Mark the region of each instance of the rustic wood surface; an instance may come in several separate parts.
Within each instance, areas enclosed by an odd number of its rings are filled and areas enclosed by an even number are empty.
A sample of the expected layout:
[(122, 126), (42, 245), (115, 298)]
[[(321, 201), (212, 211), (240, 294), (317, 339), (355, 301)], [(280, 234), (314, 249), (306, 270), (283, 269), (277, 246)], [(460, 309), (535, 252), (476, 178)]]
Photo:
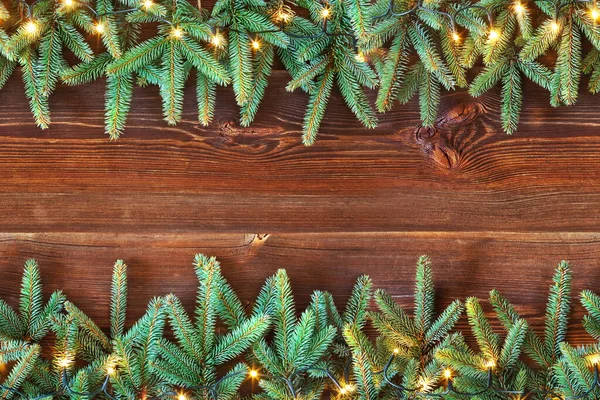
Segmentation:
[[(59, 288), (102, 326), (107, 327), (111, 267), (118, 257), (130, 264), (129, 322), (139, 317), (151, 296), (175, 292), (189, 309), (193, 307), (196, 284), (191, 265), (195, 252), (218, 255), (226, 275), (246, 302), (254, 298), (265, 278), (280, 268), (287, 268), (293, 282), (298, 308), (305, 307), (313, 289), (328, 289), (344, 303), (354, 280), (362, 273), (371, 274), (376, 286), (388, 289), (403, 306), (412, 304), (414, 262), (424, 252), (433, 256), (440, 307), (455, 299), (473, 295), (485, 298), (492, 287), (502, 290), (539, 331), (553, 268), (563, 258), (574, 262), (574, 290), (596, 289), (600, 280), (600, 133), (600, 98), (583, 93), (576, 107), (554, 109), (548, 106), (548, 94), (528, 83), (521, 127), (513, 138), (500, 131), (497, 92), (475, 100), (462, 91), (444, 95), (441, 116), (435, 129), (420, 129), (416, 101), (382, 116), (380, 126), (375, 131), (362, 128), (336, 94), (331, 102), (316, 145), (307, 149), (299, 142), (306, 95), (285, 92), (286, 74), (275, 72), (254, 126), (242, 129), (237, 122), (237, 111), (230, 88), (219, 92), (215, 123), (206, 129), (197, 124), (193, 86), (187, 90), (183, 123), (171, 128), (162, 121), (160, 101), (156, 88), (137, 89), (126, 133), (120, 141), (109, 141), (103, 133), (103, 82), (76, 88), (60, 87), (51, 102), (53, 122), (50, 130), (40, 131), (32, 121), (18, 75), (0, 93), (0, 296), (16, 306), (22, 265), (27, 258), (39, 259), (46, 293)], [(591, 341), (578, 323), (584, 313), (575, 299), (570, 338), (579, 343)]]

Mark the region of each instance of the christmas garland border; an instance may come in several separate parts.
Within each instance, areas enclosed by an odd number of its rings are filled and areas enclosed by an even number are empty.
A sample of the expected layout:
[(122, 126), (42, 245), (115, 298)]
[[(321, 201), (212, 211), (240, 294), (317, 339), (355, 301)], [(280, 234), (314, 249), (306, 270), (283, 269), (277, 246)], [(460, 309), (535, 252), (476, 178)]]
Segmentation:
[[(199, 123), (209, 125), (213, 117), (217, 85), (231, 84), (239, 107), (241, 126), (248, 126), (254, 118), (265, 92), (275, 57), (279, 58), (292, 77), (287, 90), (302, 89), (310, 95), (303, 128), (303, 143), (314, 144), (334, 83), (338, 87), (347, 105), (365, 126), (372, 128), (377, 125), (377, 117), (362, 88), (379, 88), (375, 108), (380, 112), (390, 111), (396, 101), (405, 104), (417, 93), (423, 125), (431, 126), (435, 123), (441, 90), (468, 87), (471, 95), (478, 96), (500, 83), (502, 127), (508, 133), (516, 132), (521, 111), (523, 78), (528, 78), (549, 91), (551, 106), (574, 104), (577, 100), (581, 73), (590, 73), (589, 90), (594, 93), (600, 91), (600, 15), (595, 0), (534, 0), (530, 5), (517, 0), (444, 1), (364, 0), (296, 1), (306, 17), (298, 16), (284, 0), (218, 0), (210, 12), (180, 0), (33, 0), (8, 0), (0, 5), (0, 88), (5, 84), (17, 66), (21, 67), (25, 90), (36, 122), (43, 129), (50, 124), (49, 97), (60, 80), (67, 84), (80, 85), (107, 76), (105, 130), (114, 140), (122, 134), (130, 107), (134, 85), (159, 85), (165, 121), (173, 125), (181, 120), (184, 85), (193, 69), (196, 77)], [(157, 35), (140, 43), (140, 27), (150, 23), (158, 25)], [(104, 51), (95, 55), (83, 33), (102, 38)], [(467, 72), (481, 58), (484, 67), (471, 83), (467, 82)], [(538, 61), (553, 49), (559, 50), (555, 62), (549, 67)], [(64, 57), (65, 48), (81, 61), (70, 67)], [(591, 49), (584, 58), (582, 52), (582, 36), (590, 42)]]
[[(371, 280), (366, 276), (359, 277), (344, 311), (339, 312), (328, 292), (314, 291), (311, 303), (300, 317), (296, 316), (290, 283), (284, 269), (268, 279), (249, 312), (222, 275), (217, 259), (199, 254), (195, 258), (194, 267), (199, 283), (194, 323), (174, 294), (152, 300), (145, 315), (126, 331), (125, 324), (127, 297), (127, 266), (120, 260), (114, 264), (111, 293), (110, 336), (58, 291), (44, 304), (39, 267), (33, 259), (25, 263), (18, 313), (0, 299), (0, 359), (11, 368), (0, 389), (4, 396), (35, 400), (47, 398), (175, 398), (183, 400), (190, 396), (217, 400), (234, 398), (244, 380), (260, 380), (259, 399), (318, 399), (326, 387), (335, 397), (368, 399), (398, 397), (423, 398), (493, 398), (499, 394), (523, 399), (539, 395), (571, 400), (596, 397), (600, 392), (600, 343), (575, 348), (565, 341), (570, 308), (571, 268), (564, 260), (557, 267), (549, 293), (544, 338), (531, 329), (512, 304), (495, 289), (490, 294), (490, 302), (505, 331), (503, 338), (494, 331), (477, 298), (467, 298), (465, 305), (456, 300), (437, 316), (430, 258), (423, 256), (417, 262), (414, 317), (409, 316), (383, 289), (373, 292)], [(582, 325), (595, 339), (600, 339), (600, 296), (584, 290), (579, 298), (588, 312)], [(479, 352), (468, 346), (462, 334), (451, 331), (465, 309)], [(40, 349), (50, 331), (54, 337), (53, 351), (49, 358)], [(380, 335), (374, 343), (363, 332), (368, 319)], [(216, 372), (244, 357), (253, 367), (240, 362), (219, 379)], [(165, 321), (173, 332), (174, 342), (164, 337)], [(379, 311), (367, 311), (372, 299)], [(226, 333), (217, 327), (217, 319), (225, 325)], [(535, 366), (523, 362), (523, 356), (528, 356)]]

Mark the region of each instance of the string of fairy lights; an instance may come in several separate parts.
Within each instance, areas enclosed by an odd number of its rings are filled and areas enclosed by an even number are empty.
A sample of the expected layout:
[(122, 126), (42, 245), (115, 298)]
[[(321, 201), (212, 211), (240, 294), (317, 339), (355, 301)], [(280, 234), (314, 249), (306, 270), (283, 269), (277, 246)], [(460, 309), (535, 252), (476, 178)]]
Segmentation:
[[(579, 400), (587, 397), (595, 390), (600, 389), (600, 374), (599, 369), (600, 355), (593, 355), (589, 357), (593, 373), (593, 381), (585, 392), (569, 397), (565, 397), (551, 390), (540, 388), (528, 391), (504, 389), (495, 386), (493, 377), (496, 364), (494, 360), (488, 360), (482, 366), (482, 370), (487, 372), (486, 385), (475, 392), (468, 392), (457, 390), (454, 385), (454, 372), (448, 368), (443, 370), (442, 379), (437, 379), (434, 383), (422, 378), (417, 387), (409, 387), (394, 382), (389, 372), (400, 350), (395, 348), (383, 369), (373, 373), (382, 375), (384, 383), (397, 390), (400, 398), (404, 398), (406, 394), (428, 398), (442, 398), (451, 395), (473, 398), (486, 394), (510, 395), (520, 400), (525, 400), (535, 395), (543, 395), (558, 400)], [(351, 364), (350, 358), (344, 368), (344, 383), (340, 382), (329, 369), (315, 366), (298, 369), (287, 377), (264, 374), (256, 369), (234, 372), (225, 375), (210, 385), (200, 385), (181, 388), (176, 391), (166, 391), (158, 395), (155, 399), (169, 398), (180, 400), (188, 400), (188, 392), (204, 390), (208, 393), (207, 399), (218, 400), (219, 396), (218, 387), (222, 382), (235, 377), (244, 376), (252, 380), (269, 379), (280, 379), (286, 384), (292, 398), (298, 398), (298, 391), (294, 386), (294, 378), (303, 373), (318, 373), (327, 377), (333, 385), (339, 397), (351, 397), (357, 388), (351, 381), (349, 372)], [(118, 370), (114, 363), (110, 363), (105, 367), (106, 375), (100, 388), (90, 392), (79, 392), (70, 385), (68, 372), (73, 363), (72, 358), (64, 357), (57, 363), (61, 368), (61, 380), (60, 388), (54, 392), (31, 397), (16, 389), (0, 384), (0, 389), (9, 392), (27, 400), (39, 400), (53, 398), (64, 394), (90, 398), (102, 395), (112, 400), (118, 399), (110, 388), (110, 379), (118, 374)]]
[[(221, 31), (233, 31), (251, 36), (251, 45), (253, 50), (260, 50), (261, 44), (258, 35), (268, 33), (284, 33), (294, 39), (314, 39), (324, 36), (342, 36), (347, 37), (357, 53), (356, 57), (358, 61), (366, 61), (362, 52), (358, 51), (358, 40), (349, 32), (329, 32), (328, 27), (328, 21), (333, 13), (326, 0), (320, 0), (321, 8), (320, 15), (321, 21), (321, 28), (319, 32), (307, 35), (298, 35), (285, 29), (294, 16), (290, 9), (284, 7), (282, 2), (280, 9), (274, 15), (277, 29), (271, 30), (251, 32), (244, 32), (236, 30), (230, 27), (211, 25), (212, 34), (211, 43), (216, 47), (221, 47), (225, 41)], [(399, 12), (395, 10), (395, 0), (389, 0), (386, 11), (380, 15), (374, 16), (372, 20), (377, 20), (390, 17), (401, 18), (407, 17), (418, 12), (424, 12), (441, 15), (447, 18), (451, 31), (452, 39), (457, 42), (462, 41), (457, 25), (457, 18), (466, 11), (472, 9), (478, 9), (484, 12), (488, 21), (487, 33), (489, 41), (493, 42), (500, 38), (500, 32), (494, 25), (492, 13), (486, 7), (475, 4), (468, 4), (460, 7), (452, 12), (448, 12), (426, 7), (423, 0), (418, 0), (410, 9)], [(91, 6), (84, 2), (76, 0), (60, 0), (67, 10), (81, 5), (89, 9), (94, 15), (96, 19), (93, 28), (96, 33), (102, 36), (106, 31), (106, 25), (101, 19), (105, 16), (121, 14), (136, 11), (142, 11), (148, 13), (157, 20), (171, 25), (171, 35), (175, 38), (181, 38), (185, 33), (183, 29), (174, 23), (151, 12), (155, 4), (153, 0), (143, 0), (138, 7), (114, 11), (102, 14), (95, 11)], [(555, 31), (560, 30), (559, 14), (562, 9), (572, 3), (589, 3), (589, 17), (595, 21), (600, 20), (600, 11), (597, 7), (596, 0), (565, 0), (567, 1), (555, 1), (553, 22), (550, 27)], [(41, 0), (36, 0), (30, 5), (24, 0), (19, 0), (24, 6), (27, 12), (27, 20), (22, 25), (25, 32), (31, 35), (36, 35), (39, 30), (39, 24), (34, 17), (32, 10), (34, 5)], [(523, 15), (526, 11), (525, 5), (518, 0), (512, 6), (514, 12), (519, 15)]]
[[(329, 32), (327, 21), (332, 17), (332, 11), (326, 1), (320, 0), (321, 6), (320, 16), (321, 20), (321, 29), (316, 34), (300, 35), (291, 32), (285, 28), (294, 16), (290, 9), (284, 7), (283, 3), (274, 16), (277, 29), (271, 30), (251, 32), (244, 32), (236, 30), (230, 27), (211, 25), (212, 36), (211, 43), (216, 47), (221, 47), (225, 41), (221, 31), (233, 31), (251, 36), (251, 48), (256, 51), (261, 48), (261, 43), (258, 35), (269, 33), (284, 33), (288, 36), (295, 39), (314, 39), (324, 36), (340, 36), (347, 37), (355, 50), (357, 61), (366, 62), (364, 54), (358, 50), (358, 40), (349, 32)], [(395, 10), (395, 0), (390, 0), (385, 12), (372, 18), (376, 20), (392, 17), (400, 19), (419, 12), (441, 15), (447, 18), (451, 32), (452, 39), (456, 42), (461, 42), (461, 36), (457, 27), (457, 18), (463, 13), (471, 9), (478, 9), (484, 12), (488, 21), (487, 34), (489, 42), (494, 42), (500, 38), (500, 32), (494, 25), (492, 13), (486, 7), (475, 4), (469, 4), (462, 6), (451, 12), (442, 11), (424, 6), (424, 0), (418, 0), (412, 8), (399, 12)], [(67, 10), (80, 5), (90, 10), (95, 17), (93, 29), (99, 35), (106, 33), (106, 24), (102, 21), (102, 17), (137, 11), (142, 11), (148, 13), (157, 20), (171, 25), (171, 35), (175, 38), (181, 38), (186, 32), (173, 22), (152, 13), (155, 4), (153, 0), (143, 0), (138, 7), (121, 10), (100, 14), (85, 2), (76, 0), (60, 0)], [(556, 31), (560, 30), (559, 14), (562, 9), (571, 3), (589, 3), (589, 17), (595, 21), (600, 20), (600, 11), (597, 7), (596, 0), (565, 0), (567, 1), (555, 1), (553, 21), (551, 25), (552, 30)], [(33, 5), (42, 0), (36, 0), (30, 5), (24, 0), (19, 0), (26, 9), (27, 19), (22, 25), (22, 29), (30, 35), (36, 35), (39, 30), (39, 24), (33, 16)], [(523, 15), (526, 11), (525, 5), (518, 0), (512, 6), (514, 12), (519, 15)]]

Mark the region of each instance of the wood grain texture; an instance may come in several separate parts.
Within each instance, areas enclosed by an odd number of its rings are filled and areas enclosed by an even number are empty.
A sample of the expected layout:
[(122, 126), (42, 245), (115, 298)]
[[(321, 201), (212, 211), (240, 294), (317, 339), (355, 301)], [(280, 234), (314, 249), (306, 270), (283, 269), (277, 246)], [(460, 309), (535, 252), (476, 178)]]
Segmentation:
[[(281, 267), (289, 269), (300, 309), (307, 305), (312, 289), (329, 289), (344, 302), (357, 275), (368, 272), (377, 286), (387, 288), (404, 306), (411, 303), (415, 259), (428, 252), (434, 259), (440, 306), (469, 295), (484, 297), (495, 287), (512, 299), (537, 330), (541, 330), (547, 290), (555, 264), (564, 257), (575, 263), (575, 289), (596, 288), (599, 281), (600, 167), (600, 104), (594, 96), (584, 93), (575, 107), (551, 109), (546, 93), (529, 83), (525, 87), (525, 102), (520, 130), (513, 138), (502, 134), (499, 123), (499, 100), (497, 92), (475, 100), (463, 92), (444, 94), (439, 121), (434, 129), (419, 128), (418, 103), (412, 102), (380, 117), (380, 126), (372, 131), (361, 127), (336, 93), (332, 99), (316, 145), (305, 149), (300, 140), (306, 95), (285, 92), (286, 73), (275, 72), (254, 126), (241, 129), (230, 88), (219, 91), (215, 122), (206, 129), (197, 124), (193, 87), (187, 88), (182, 123), (172, 128), (162, 121), (160, 100), (156, 88), (136, 89), (125, 137), (111, 143), (103, 133), (104, 82), (73, 88), (60, 86), (51, 102), (53, 125), (45, 132), (34, 126), (18, 75), (0, 92), (0, 295), (15, 305), (23, 262), (32, 256), (40, 261), (47, 292), (60, 288), (106, 329), (111, 266), (120, 257), (130, 265), (130, 322), (139, 317), (150, 297), (175, 291), (191, 310), (197, 284), (190, 265), (196, 252), (219, 256), (227, 276), (246, 302), (252, 300), (265, 278)], [(579, 343), (591, 341), (579, 324), (583, 311), (576, 301), (571, 338)]]
[[(312, 290), (321, 289), (332, 292), (341, 306), (345, 303), (355, 279), (363, 273), (368, 273), (374, 281), (374, 287), (387, 289), (400, 304), (412, 310), (415, 264), (419, 255), (427, 253), (432, 257), (439, 310), (456, 298), (463, 300), (471, 295), (486, 299), (490, 290), (496, 287), (503, 292), (537, 331), (543, 331), (543, 316), (547, 294), (555, 266), (561, 258), (568, 258), (573, 264), (574, 310), (571, 320), (570, 339), (577, 343), (592, 342), (579, 324), (583, 311), (576, 297), (579, 291), (585, 289), (597, 290), (600, 279), (600, 233), (561, 234), (469, 233), (448, 233), (273, 234), (268, 236), (251, 234), (171, 234), (153, 235), (80, 233), (0, 234), (0, 292), (13, 306), (18, 304), (18, 289), (15, 283), (19, 281), (24, 261), (29, 257), (35, 257), (40, 264), (46, 294), (61, 288), (68, 297), (103, 327), (108, 327), (108, 310), (112, 266), (117, 258), (123, 258), (129, 267), (128, 325), (141, 316), (148, 301), (154, 296), (176, 293), (190, 313), (194, 307), (197, 282), (192, 266), (194, 253), (200, 252), (217, 256), (221, 263), (223, 272), (243, 301), (249, 302), (254, 299), (265, 279), (279, 268), (286, 268), (291, 279), (298, 310), (307, 306)], [(469, 330), (464, 317), (458, 325), (458, 329)], [(499, 321), (493, 320), (494, 327), (501, 332)], [(484, 301), (487, 311), (492, 308)]]
[(553, 109), (547, 105), (547, 94), (531, 85), (527, 86), (521, 129), (513, 138), (499, 131), (498, 99), (495, 93), (476, 100), (461, 92), (445, 95), (442, 115), (435, 129), (418, 128), (418, 104), (412, 103), (381, 116), (381, 126), (373, 131), (361, 127), (336, 94), (332, 100), (316, 145), (307, 149), (300, 144), (300, 132), (306, 98), (300, 93), (285, 93), (286, 75), (275, 73), (255, 125), (245, 129), (237, 125), (237, 109), (228, 88), (219, 93), (215, 124), (203, 129), (196, 121), (193, 87), (188, 89), (183, 123), (171, 128), (161, 119), (159, 98), (154, 88), (137, 90), (125, 137), (115, 142), (103, 135), (103, 82), (77, 88), (61, 87), (52, 99), (53, 126), (45, 132), (34, 126), (19, 81), (14, 78), (0, 94), (0, 163), (2, 170), (0, 201), (9, 212), (0, 223), (0, 231), (15, 232), (61, 231), (181, 232), (202, 231), (238, 232), (435, 231), (596, 231), (599, 224), (600, 116), (597, 98), (583, 93), (578, 106)]

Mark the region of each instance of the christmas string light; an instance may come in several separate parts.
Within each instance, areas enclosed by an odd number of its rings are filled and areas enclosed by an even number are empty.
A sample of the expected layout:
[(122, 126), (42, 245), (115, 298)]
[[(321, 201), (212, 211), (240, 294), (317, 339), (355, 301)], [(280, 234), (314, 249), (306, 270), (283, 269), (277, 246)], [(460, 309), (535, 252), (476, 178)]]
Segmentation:
[(390, 376), (389, 370), (396, 356), (399, 352), (399, 349), (394, 349), (382, 371), (374, 372), (377, 374), (382, 374), (385, 382), (402, 393), (412, 393), (413, 395), (428, 398), (445, 398), (443, 396), (454, 395), (472, 398), (480, 396), (486, 393), (492, 393), (504, 395), (514, 395), (520, 400), (525, 400), (537, 394), (542, 395), (550, 396), (554, 399), (569, 400), (579, 400), (588, 396), (595, 390), (600, 388), (600, 376), (598, 364), (600, 364), (600, 355), (594, 355), (589, 358), (593, 368), (593, 381), (588, 390), (578, 395), (569, 397), (565, 397), (552, 391), (544, 389), (534, 389), (529, 391), (519, 390), (507, 390), (496, 387), (493, 383), (493, 371), (496, 366), (496, 362), (491, 359), (485, 362), (483, 366), (487, 372), (486, 386), (475, 392), (462, 392), (454, 388), (453, 372), (448, 367), (442, 372), (447, 383), (445, 390), (441, 392), (431, 392), (424, 390), (429, 388), (430, 382), (424, 380), (420, 382), (420, 386), (412, 388), (393, 382)]
[[(493, 17), (490, 11), (484, 6), (473, 4), (466, 5), (458, 9), (452, 14), (447, 12), (429, 8), (423, 5), (424, 0), (420, 0), (411, 8), (402, 12), (398, 12), (394, 11), (395, 0), (390, 0), (387, 8), (385, 12), (372, 18), (375, 20), (382, 19), (388, 17), (404, 17), (415, 13), (421, 11), (444, 16), (444, 17), (448, 18), (451, 29), (453, 33), (452, 37), (454, 41), (460, 41), (460, 36), (457, 30), (456, 18), (462, 13), (469, 9), (480, 9), (485, 12), (488, 20), (489, 28), (489, 40), (496, 40), (499, 35), (498, 31), (494, 29)], [(588, 0), (580, 0), (583, 1), (590, 1)]]
[[(554, 4), (554, 21), (558, 21), (560, 11), (565, 7), (569, 5), (581, 3), (588, 4), (594, 3), (594, 7), (593, 10), (595, 10), (595, 6), (596, 0), (567, 0), (562, 2), (556, 1)], [(596, 15), (598, 15), (598, 11), (596, 9)]]
[[(316, 39), (323, 36), (334, 37), (347, 37), (351, 45), (357, 54), (355, 59), (360, 62), (366, 62), (365, 55), (358, 51), (358, 40), (352, 34), (344, 32), (328, 32), (328, 22), (331, 16), (331, 9), (322, 1), (323, 7), (320, 13), (321, 21), (321, 28), (319, 32), (313, 34), (301, 35), (295, 34), (285, 29), (286, 24), (288, 23), (291, 17), (288, 13), (281, 11), (277, 14), (278, 28), (270, 30), (254, 31), (250, 32), (242, 31), (226, 26), (212, 26), (212, 37), (211, 42), (216, 47), (220, 47), (223, 42), (223, 39), (219, 32), (222, 31), (228, 31), (246, 35), (257, 35), (271, 33), (283, 33), (292, 38), (297, 39)], [(251, 41), (252, 48), (258, 51), (261, 45), (256, 36)]]
[[(345, 32), (329, 32), (327, 23), (331, 16), (331, 11), (327, 4), (322, 2), (323, 6), (320, 15), (322, 21), (320, 31), (314, 34), (304, 35), (300, 35), (289, 32), (284, 28), (290, 19), (289, 14), (283, 11), (280, 11), (277, 18), (279, 23), (277, 29), (259, 31), (247, 32), (224, 26), (211, 25), (212, 34), (211, 43), (216, 47), (221, 47), (224, 41), (219, 31), (230, 31), (247, 35), (257, 35), (271, 33), (283, 33), (290, 37), (297, 39), (316, 39), (323, 36), (336, 37), (347, 37), (352, 46), (357, 54), (356, 59), (359, 62), (366, 62), (365, 55), (358, 51), (358, 41), (352, 34)], [(94, 16), (97, 21), (93, 27), (94, 31), (101, 35), (105, 33), (106, 29), (106, 25), (99, 21), (103, 17), (138, 11), (148, 12), (155, 3), (151, 0), (145, 0), (137, 7), (103, 13), (98, 13), (95, 9), (85, 2), (74, 0), (63, 0), (63, 5), (68, 8), (72, 8), (77, 5), (81, 5), (87, 8)], [(27, 33), (33, 35), (37, 33), (38, 27), (37, 23), (32, 19), (32, 9), (35, 4), (41, 0), (36, 0), (30, 5), (24, 0), (18, 0), (25, 6), (29, 20), (24, 26)], [(173, 22), (156, 15), (152, 14), (153, 18), (172, 26), (171, 35), (176, 38), (181, 38), (184, 33), (182, 29), (175, 26)], [(251, 41), (251, 45), (254, 50), (259, 50), (261, 46), (260, 42), (256, 36)]]
[[(328, 369), (314, 366), (299, 369), (295, 371), (288, 377), (279, 376), (267, 374), (262, 374), (258, 371), (254, 369), (230, 373), (223, 376), (213, 384), (209, 385), (198, 385), (181, 388), (180, 391), (163, 392), (154, 399), (147, 397), (146, 400), (157, 400), (166, 396), (171, 396), (179, 400), (187, 400), (186, 391), (206, 390), (211, 400), (218, 400), (218, 392), (217, 388), (222, 382), (235, 377), (245, 375), (252, 379), (270, 378), (284, 381), (293, 397), (297, 398), (297, 391), (294, 387), (293, 382), (294, 378), (303, 373), (318, 372), (322, 373), (328, 377), (334, 385), (340, 394), (347, 394), (352, 393), (356, 388), (351, 384), (348, 376), (351, 363), (351, 359), (349, 359), (344, 370), (345, 384), (340, 383)], [(0, 384), (0, 390), (8, 391), (26, 400), (40, 400), (63, 395), (70, 395), (91, 398), (101, 395), (105, 396), (111, 400), (117, 400), (117, 398), (111, 394), (110, 387), (110, 378), (117, 373), (116, 367), (112, 364), (108, 364), (105, 369), (106, 375), (101, 386), (97, 390), (89, 392), (80, 392), (73, 389), (69, 383), (68, 369), (74, 362), (70, 357), (66, 356), (58, 360), (58, 364), (61, 368), (61, 385), (59, 389), (54, 392), (44, 394), (34, 397), (29, 397), (24, 393), (16, 389)]]
[[(152, 0), (145, 0), (138, 7), (112, 11), (113, 12), (98, 13), (95, 9), (85, 2), (74, 0), (63, 0), (62, 3), (66, 8), (73, 8), (78, 5), (84, 6), (86, 8), (93, 14), (97, 22), (94, 23), (93, 30), (98, 34), (102, 35), (106, 30), (106, 25), (100, 21), (103, 17), (112, 16), (137, 11), (147, 12), (154, 4)], [(26, 2), (26, 0), (18, 0), (25, 8), (28, 20), (23, 26), (26, 32), (31, 35), (35, 35), (39, 28), (38, 24), (33, 17), (33, 6), (43, 0), (35, 0), (31, 5)], [(159, 16), (152, 14), (153, 17), (172, 26), (173, 26), (173, 23)]]

